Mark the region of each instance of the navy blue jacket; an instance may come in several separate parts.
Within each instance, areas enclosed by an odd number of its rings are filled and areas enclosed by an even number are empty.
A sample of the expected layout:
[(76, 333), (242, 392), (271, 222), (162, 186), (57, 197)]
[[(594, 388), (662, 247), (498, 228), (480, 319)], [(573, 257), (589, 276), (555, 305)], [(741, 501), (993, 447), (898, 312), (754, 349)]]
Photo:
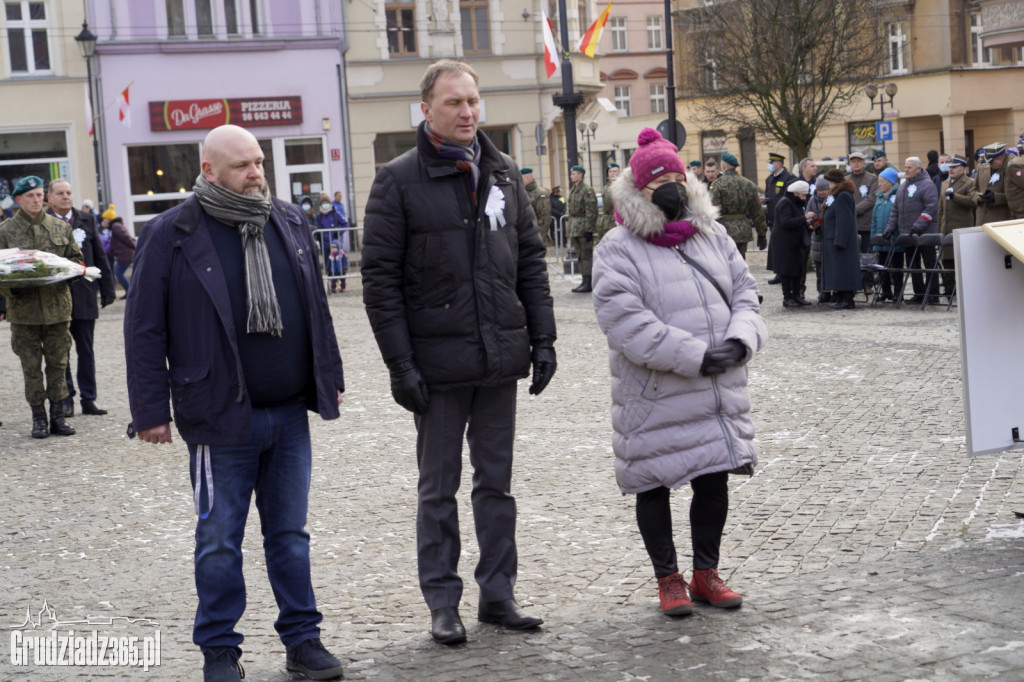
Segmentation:
[[(128, 394), (132, 417), (129, 434), (171, 422), (171, 403), (177, 429), (187, 443), (215, 445), (233, 444), (247, 440), (251, 430), (251, 405), (244, 381), (227, 286), (210, 233), (212, 219), (204, 212), (195, 196), (146, 223), (138, 241), (133, 275), (125, 313), (124, 328)], [(305, 307), (313, 357), (315, 381), (306, 398), (307, 407), (325, 419), (338, 418), (337, 391), (344, 390), (342, 363), (326, 298), (313, 237), (299, 208), (274, 198), (270, 220), (292, 252), (292, 269)]]

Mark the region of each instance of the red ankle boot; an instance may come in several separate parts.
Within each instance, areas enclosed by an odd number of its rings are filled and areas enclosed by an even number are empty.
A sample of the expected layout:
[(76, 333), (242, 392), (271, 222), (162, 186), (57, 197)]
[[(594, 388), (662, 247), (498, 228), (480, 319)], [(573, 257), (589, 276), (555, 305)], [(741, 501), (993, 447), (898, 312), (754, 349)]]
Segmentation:
[(690, 592), (694, 600), (708, 603), (713, 606), (723, 608), (734, 608), (740, 606), (743, 600), (742, 596), (728, 588), (720, 578), (716, 569), (703, 569), (694, 571), (693, 579), (690, 585)]
[(691, 615), (694, 606), (688, 597), (686, 582), (682, 575), (677, 572), (658, 579), (659, 595), (662, 610), (665, 615), (674, 616), (680, 616)]

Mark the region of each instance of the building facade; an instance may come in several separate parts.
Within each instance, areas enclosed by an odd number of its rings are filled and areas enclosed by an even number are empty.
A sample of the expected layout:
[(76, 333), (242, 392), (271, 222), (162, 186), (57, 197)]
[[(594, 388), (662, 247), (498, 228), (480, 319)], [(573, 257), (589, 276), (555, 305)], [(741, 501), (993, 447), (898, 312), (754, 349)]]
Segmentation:
[[(907, 155), (924, 157), (929, 150), (970, 155), (979, 147), (998, 141), (1013, 144), (1024, 131), (1024, 57), (1024, 3), (1000, 1), (936, 0), (876, 0), (874, 4), (882, 23), (882, 40), (878, 46), (885, 64), (874, 83), (880, 95), (873, 101), (866, 95), (835, 115), (821, 130), (810, 152), (815, 159), (844, 159), (853, 151), (886, 150), (891, 162), (898, 166)], [(709, 4), (702, 0), (676, 0), (673, 23), (681, 45), (689, 47), (677, 53), (677, 77), (680, 83), (678, 106), (680, 121), (696, 120), (695, 112), (703, 102), (687, 91), (686, 84), (701, 78), (714, 81), (715, 45), (687, 39), (687, 28), (694, 25), (694, 14), (704, 11)], [(738, 155), (745, 167), (752, 158), (761, 183), (767, 174), (765, 163), (769, 151), (787, 152), (779, 143), (734, 130), (706, 130), (696, 126), (684, 153), (715, 157), (728, 150)], [(888, 123), (892, 139), (877, 139), (875, 123), (883, 119)], [(881, 96), (888, 84), (896, 86), (893, 101)]]
[(85, 198), (96, 199), (96, 176), (86, 103), (87, 99), (87, 66), (73, 39), (82, 24), (83, 14), (81, 3), (46, 1), (6, 0), (0, 18), (0, 120), (0, 208), (9, 210), (13, 206), (11, 191), (20, 177), (36, 174), (46, 180), (61, 176), (71, 181), (79, 204)]
[(137, 231), (147, 220), (183, 201), (190, 193), (199, 171), (202, 140), (213, 127), (230, 122), (248, 128), (257, 136), (265, 155), (265, 171), (272, 195), (290, 202), (304, 196), (339, 191), (348, 199), (342, 88), (342, 3), (302, 0), (285, 3), (262, 0), (117, 0), (89, 2), (89, 25), (99, 38), (96, 50), (97, 100), (102, 106), (103, 141), (110, 192), (118, 211)]

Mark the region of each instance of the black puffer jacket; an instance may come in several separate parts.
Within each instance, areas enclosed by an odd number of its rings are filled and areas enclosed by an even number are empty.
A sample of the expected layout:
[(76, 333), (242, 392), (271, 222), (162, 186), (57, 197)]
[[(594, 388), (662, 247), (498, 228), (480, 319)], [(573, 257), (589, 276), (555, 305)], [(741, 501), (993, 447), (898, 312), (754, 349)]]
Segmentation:
[[(519, 173), (511, 158), (499, 152), (484, 134), (476, 136), (482, 149), (478, 206), (474, 209), (466, 174), (457, 170), (451, 160), (440, 158), (420, 124), (416, 147), (378, 170), (366, 208), (362, 262), (363, 300), (384, 361), (389, 364), (411, 357), (429, 386), (434, 389), (503, 384), (529, 375), (531, 343), (555, 339), (555, 325), (546, 269), (545, 250), (536, 229), (536, 219)], [(504, 201), (503, 226), (498, 219), (494, 230), (485, 209), (493, 186)]]

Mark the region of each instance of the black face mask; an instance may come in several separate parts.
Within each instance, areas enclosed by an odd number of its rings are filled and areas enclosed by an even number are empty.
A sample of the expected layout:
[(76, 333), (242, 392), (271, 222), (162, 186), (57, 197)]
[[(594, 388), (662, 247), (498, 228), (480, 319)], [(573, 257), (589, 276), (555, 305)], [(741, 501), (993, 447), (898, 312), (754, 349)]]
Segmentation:
[(671, 182), (661, 186), (654, 191), (651, 198), (652, 203), (660, 208), (665, 215), (668, 221), (675, 221), (682, 220), (688, 205), (688, 201), (685, 187), (682, 183)]

